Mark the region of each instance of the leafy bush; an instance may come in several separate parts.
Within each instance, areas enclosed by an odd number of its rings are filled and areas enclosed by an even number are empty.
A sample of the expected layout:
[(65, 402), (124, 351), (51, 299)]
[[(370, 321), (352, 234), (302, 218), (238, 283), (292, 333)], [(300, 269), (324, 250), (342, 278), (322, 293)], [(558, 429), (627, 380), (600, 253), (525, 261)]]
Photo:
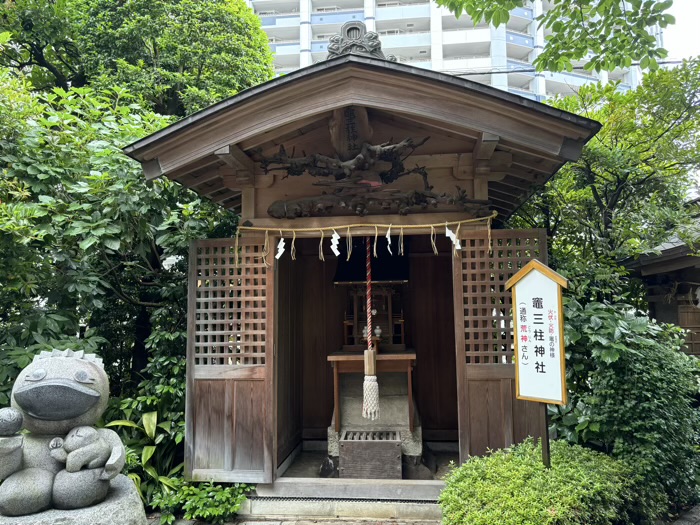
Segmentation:
[(238, 483), (227, 486), (217, 485), (210, 483), (188, 483), (178, 479), (174, 479), (175, 490), (162, 492), (154, 498), (154, 508), (161, 510), (161, 525), (172, 524), (175, 520), (175, 515), (182, 512), (185, 520), (204, 520), (214, 525), (218, 525), (231, 520), (239, 509), (245, 499), (245, 495), (253, 487)]
[(172, 483), (173, 477), (181, 472), (183, 467), (184, 412), (185, 382), (184, 376), (185, 364), (184, 357), (165, 355), (161, 347), (156, 351), (157, 355), (151, 359), (144, 372), (148, 376), (139, 384), (138, 395), (133, 398), (122, 399), (117, 406), (110, 407), (106, 420), (110, 422), (106, 425), (118, 431), (128, 450), (128, 457), (134, 460), (127, 462), (126, 472), (135, 483), (146, 505), (151, 507), (154, 496), (163, 491), (176, 488)]
[(498, 451), (486, 457), (474, 457), (450, 473), (446, 479), (446, 486), (439, 499), (445, 523), (452, 525), (601, 525), (630, 523), (635, 494), (635, 479), (629, 466), (625, 463), (588, 449), (561, 441), (553, 441), (551, 451), (552, 469), (546, 469), (542, 463), (540, 447), (528, 441), (508, 449)]
[(700, 428), (697, 410), (692, 406), (698, 391), (698, 362), (679, 351), (683, 341), (683, 331), (678, 327), (657, 323), (637, 314), (628, 305), (591, 302), (584, 307), (570, 298), (566, 304), (567, 383), (570, 393), (569, 406), (553, 409), (553, 421), (559, 434), (567, 440), (606, 452), (614, 457), (626, 459), (644, 479), (643, 514), (653, 518), (662, 514), (670, 507), (674, 509), (692, 504), (697, 498), (698, 456), (695, 445)]

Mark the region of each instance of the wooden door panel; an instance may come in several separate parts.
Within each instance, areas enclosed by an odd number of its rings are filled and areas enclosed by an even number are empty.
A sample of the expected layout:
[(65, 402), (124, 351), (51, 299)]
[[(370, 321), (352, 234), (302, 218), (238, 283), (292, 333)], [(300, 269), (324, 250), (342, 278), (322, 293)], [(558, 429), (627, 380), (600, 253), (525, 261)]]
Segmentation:
[(453, 259), (453, 295), (455, 307), (455, 333), (460, 461), (465, 461), (469, 456), (486, 454), (490, 450), (502, 448), (521, 441), (528, 436), (541, 437), (545, 430), (544, 410), (540, 404), (515, 400), (511, 303), (511, 293), (505, 289), (505, 282), (531, 259), (536, 258), (545, 263), (547, 259), (546, 236), (542, 230), (493, 230), (490, 235), (487, 231), (463, 232), (460, 257)]
[(228, 482), (271, 482), (273, 477), (274, 422), (270, 408), (272, 404), (272, 297), (274, 290), (273, 273), (263, 256), (263, 240), (258, 237), (247, 236), (238, 240), (239, 256), (236, 262), (235, 243), (232, 239), (198, 241), (193, 244), (190, 255), (188, 322), (185, 474), (189, 479)]

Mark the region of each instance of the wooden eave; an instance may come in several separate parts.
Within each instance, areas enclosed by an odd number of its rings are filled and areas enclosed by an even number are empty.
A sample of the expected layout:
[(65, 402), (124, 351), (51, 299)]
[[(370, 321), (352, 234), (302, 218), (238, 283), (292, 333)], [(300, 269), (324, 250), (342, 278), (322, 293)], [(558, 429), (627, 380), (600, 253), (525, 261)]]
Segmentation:
[[(431, 140), (417, 152), (422, 162), (445, 163), (447, 158), (454, 169), (467, 165), (486, 180), (491, 206), (506, 218), (567, 161), (577, 159), (583, 146), (601, 128), (599, 123), (528, 99), (467, 80), (398, 63), (354, 55), (347, 55), (302, 69), (250, 89), (192, 115), (124, 148), (125, 153), (143, 164), (146, 178), (167, 176), (225, 207), (240, 209), (242, 192), (248, 187), (265, 188), (265, 177), (253, 159), (262, 152), (272, 154), (283, 144), (322, 149), (327, 142), (329, 118), (334, 110), (352, 105), (365, 107), (378, 130), (398, 129), (393, 138), (401, 140), (405, 131), (415, 138), (431, 135)], [(489, 160), (494, 153), (509, 160), (501, 166)], [(307, 153), (333, 153), (308, 149)]]
[(634, 274), (640, 277), (644, 277), (691, 268), (700, 267), (700, 258), (694, 254), (688, 245), (684, 244), (663, 251), (658, 254), (653, 254), (643, 255), (635, 260), (623, 261), (623, 265), (629, 269)]

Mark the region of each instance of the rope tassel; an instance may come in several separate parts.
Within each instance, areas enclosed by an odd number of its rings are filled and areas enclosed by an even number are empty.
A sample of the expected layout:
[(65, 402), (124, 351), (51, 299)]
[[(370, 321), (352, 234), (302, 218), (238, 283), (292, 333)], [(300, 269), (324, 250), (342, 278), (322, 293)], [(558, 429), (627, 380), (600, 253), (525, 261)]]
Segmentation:
[(379, 389), (376, 375), (372, 376), (365, 376), (363, 386), (363, 401), (362, 416), (367, 419), (374, 420), (379, 419), (380, 412), (379, 407)]

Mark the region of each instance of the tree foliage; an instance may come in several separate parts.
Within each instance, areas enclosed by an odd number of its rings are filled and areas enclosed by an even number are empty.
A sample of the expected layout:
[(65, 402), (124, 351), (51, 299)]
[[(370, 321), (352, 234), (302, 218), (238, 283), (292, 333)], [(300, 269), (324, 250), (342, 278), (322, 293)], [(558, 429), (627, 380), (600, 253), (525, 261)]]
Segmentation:
[[(107, 361), (123, 366), (122, 372), (137, 373), (146, 366), (147, 339), (163, 329), (181, 344), (169, 344), (181, 352), (182, 320), (186, 309), (184, 259), (190, 239), (232, 232), (236, 218), (166, 179), (145, 184), (138, 164), (124, 156), (119, 147), (162, 127), (169, 120), (139, 107), (122, 91), (95, 92), (89, 88), (76, 88), (66, 92), (57, 88), (45, 96), (31, 95), (24, 83), (5, 72), (0, 90), (0, 114), (6, 124), (0, 132), (0, 160), (3, 164), (0, 191), (0, 255), (3, 277), (0, 287), (0, 346), (6, 349), (53, 344), (64, 336), (101, 336), (110, 341), (102, 347), (108, 354), (121, 346), (123, 353), (113, 353)], [(122, 381), (112, 376), (113, 385), (118, 388)], [(174, 264), (165, 264), (169, 256)]]
[(137, 0), (126, 2), (107, 0), (16, 0), (0, 4), (0, 31), (10, 31), (12, 43), (0, 53), (0, 63), (28, 75), (38, 89), (80, 87), (89, 83), (107, 88), (119, 85), (142, 97), (159, 113), (174, 115), (190, 113), (270, 78), (272, 74), (272, 59), (260, 21), (242, 0)]
[(686, 205), (688, 190), (694, 186), (693, 171), (700, 166), (700, 60), (696, 59), (672, 70), (661, 70), (648, 74), (638, 89), (625, 92), (617, 90), (616, 84), (583, 86), (577, 96), (552, 101), (556, 107), (592, 118), (604, 123), (602, 130), (586, 145), (579, 160), (567, 164), (534, 196), (518, 212), (511, 222), (517, 226), (545, 228), (548, 233), (554, 264), (565, 273), (581, 276), (574, 283), (574, 289), (602, 292), (596, 298), (612, 298), (611, 292), (619, 293), (626, 283), (620, 280), (618, 264), (621, 260), (650, 251), (674, 233), (685, 237), (691, 214)]
[[(560, 71), (573, 69), (573, 62), (586, 60), (585, 68), (589, 70), (612, 70), (618, 67), (630, 67), (634, 61), (639, 61), (642, 68), (657, 69), (657, 60), (667, 56), (667, 51), (659, 46), (650, 31), (657, 26), (664, 28), (676, 21), (668, 12), (673, 0), (629, 0), (625, 2), (618, 0), (551, 0), (549, 9), (536, 18), (539, 25), (544, 28), (547, 40), (543, 51), (536, 59), (534, 63), (538, 70)], [(483, 20), (496, 26), (508, 23), (512, 9), (526, 6), (529, 0), (437, 0), (438, 4), (447, 7), (458, 17), (463, 13), (469, 15), (476, 24)]]
[(260, 20), (242, 0), (136, 0), (122, 3), (111, 0), (72, 0), (79, 11), (86, 14), (76, 20), (77, 39), (83, 52), (89, 76), (105, 75), (107, 83), (116, 82), (129, 88), (131, 92), (143, 95), (159, 113), (180, 115), (200, 109), (272, 77), (272, 58)]
[(86, 79), (80, 51), (74, 40), (75, 35), (74, 30), (69, 21), (72, 11), (71, 7), (66, 0), (49, 1), (45, 0), (13, 0), (0, 4), (0, 30), (9, 32), (12, 45), (4, 46), (0, 53), (0, 65), (25, 73), (37, 89), (45, 89), (59, 87), (66, 90), (71, 86), (80, 87), (85, 85)]

